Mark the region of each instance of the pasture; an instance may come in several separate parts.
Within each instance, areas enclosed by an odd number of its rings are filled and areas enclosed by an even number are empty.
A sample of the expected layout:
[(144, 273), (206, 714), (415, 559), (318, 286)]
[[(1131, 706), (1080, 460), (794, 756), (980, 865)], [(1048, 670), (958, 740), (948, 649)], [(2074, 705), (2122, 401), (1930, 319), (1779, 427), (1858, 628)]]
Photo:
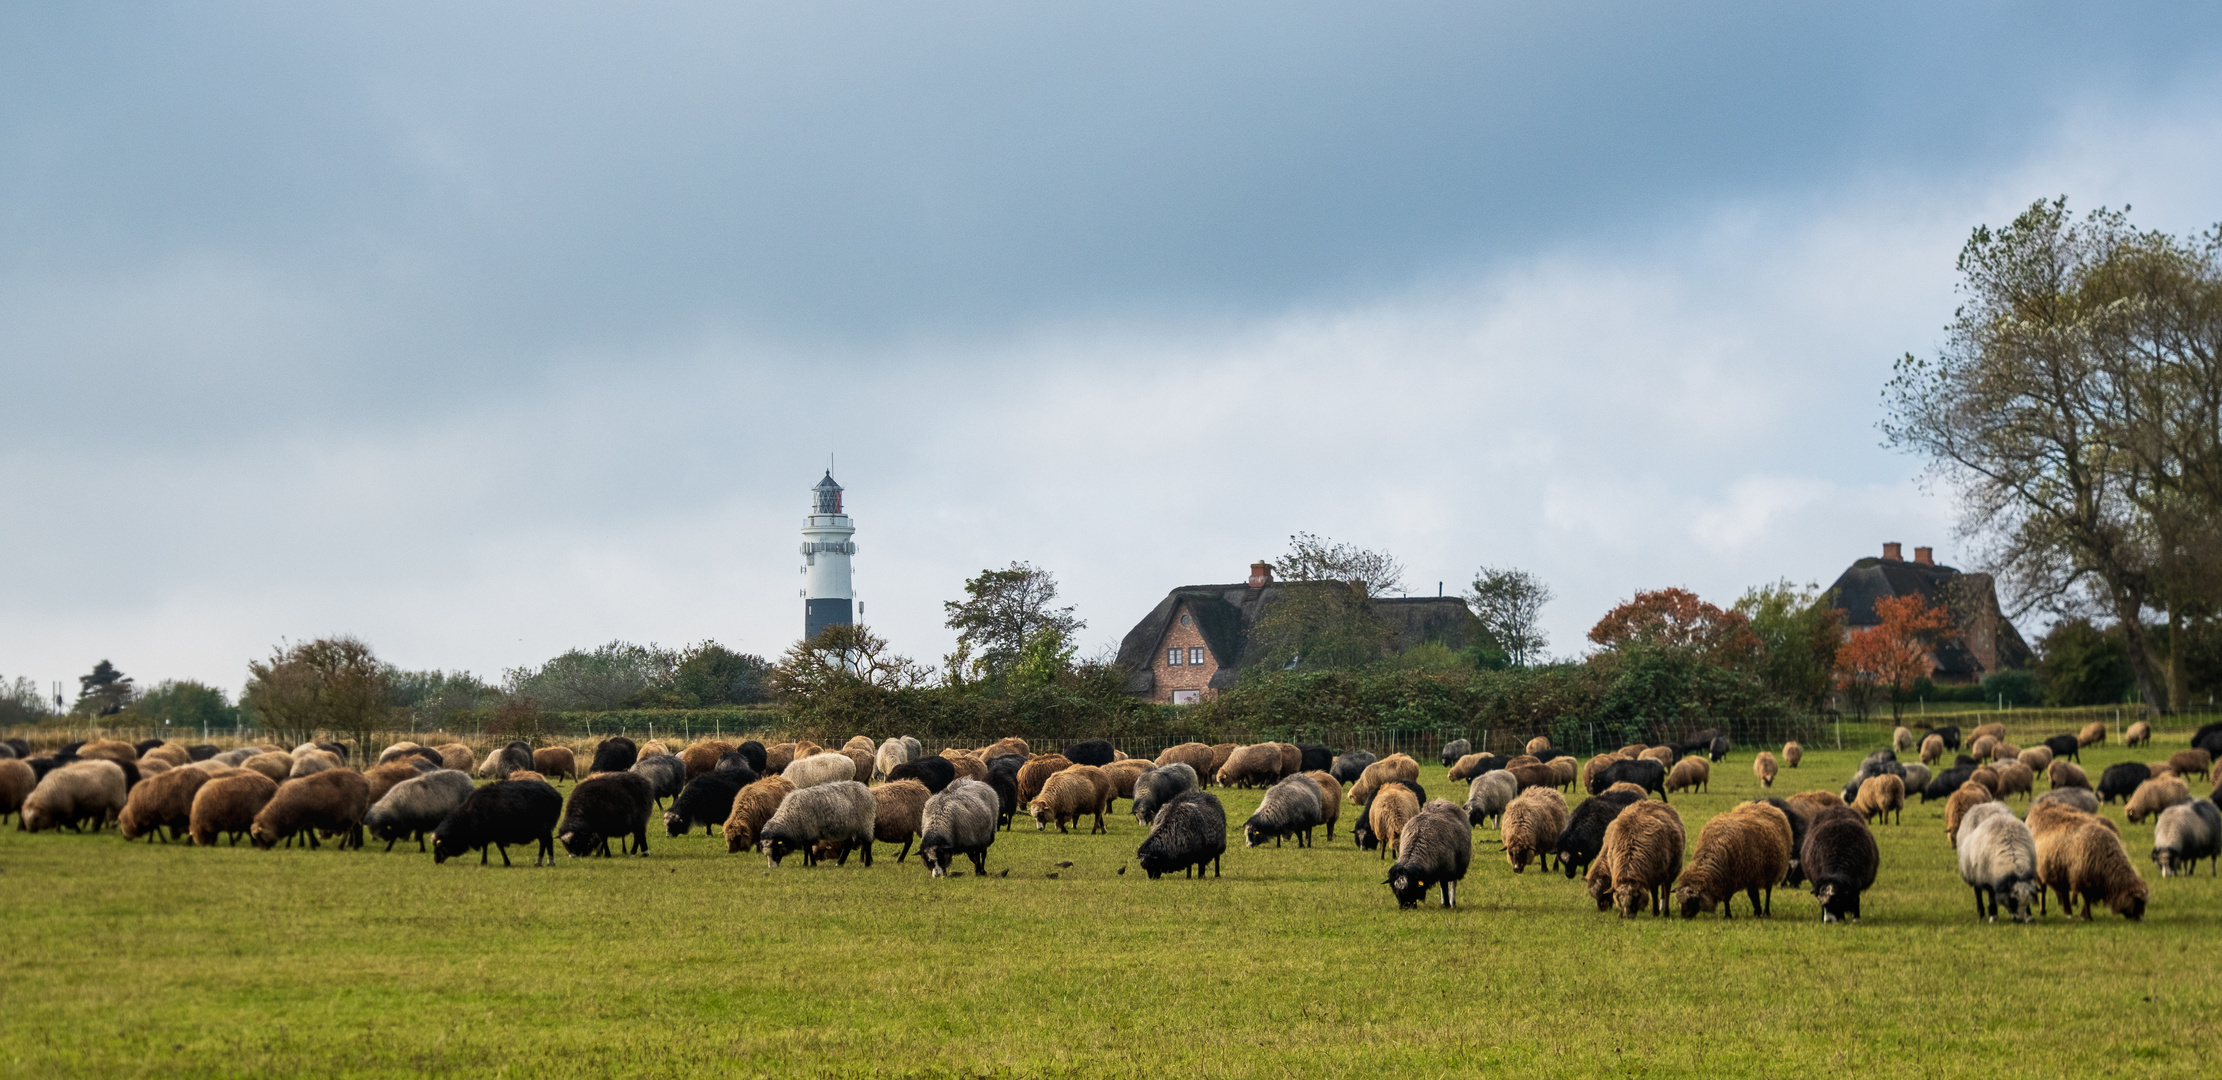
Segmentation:
[[(936, 880), (883, 846), (876, 866), (768, 869), (760, 854), (727, 855), (722, 838), (654, 836), (648, 859), (564, 860), (551, 869), (434, 861), (405, 842), (390, 854), (125, 843), (115, 835), (0, 833), (0, 889), (10, 919), (0, 967), (0, 1072), (8, 1076), (980, 1076), (1421, 1077), (1511, 1073), (1578, 1076), (2172, 1076), (2208, 1072), (2222, 1023), (2222, 984), (2208, 949), (2222, 922), (2222, 880), (2161, 878), (2148, 859), (2152, 828), (2107, 807), (2155, 894), (2142, 924), (2103, 914), (2090, 924), (2054, 911), (2032, 925), (1979, 923), (1943, 832), (1943, 802), (1911, 802), (1901, 823), (1875, 826), (1884, 862), (1861, 924), (1824, 926), (1808, 893), (1778, 890), (1772, 919), (1615, 918), (1555, 870), (1512, 874), (1487, 828), (1455, 909), (1399, 910), (1381, 882), (1386, 862), (1351, 845), (1349, 805), (1332, 844), (1242, 849), (1239, 828), (1261, 792), (1215, 789), (1227, 805), (1231, 844), (1219, 880), (1150, 880), (1130, 863), (1144, 830), (1122, 811), (1104, 835), (1038, 833), (1023, 819), (990, 850), (987, 876)], [(1760, 792), (1746, 746), (1715, 768), (1710, 793), (1672, 796), (1693, 841), (1704, 819)], [(1863, 753), (1811, 751), (1774, 792), (1839, 788)], [(2164, 758), (2181, 735), (2136, 750), (2091, 747), (2085, 765)], [(1420, 776), (1430, 795), (1465, 799), (1432, 760)]]

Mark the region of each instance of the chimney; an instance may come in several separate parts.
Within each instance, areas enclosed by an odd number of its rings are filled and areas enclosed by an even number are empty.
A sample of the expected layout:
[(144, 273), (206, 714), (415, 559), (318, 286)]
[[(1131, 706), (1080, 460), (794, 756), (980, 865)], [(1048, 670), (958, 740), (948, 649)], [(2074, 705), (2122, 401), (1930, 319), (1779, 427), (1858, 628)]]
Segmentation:
[(1902, 547), (1900, 542), (1886, 542), (1883, 546), (1883, 558), (1892, 561), (1902, 561)]
[(1926, 546), (1916, 546), (1915, 551), (1914, 562), (1923, 565), (1934, 565), (1933, 548)]
[(1248, 587), (1252, 589), (1260, 589), (1271, 583), (1272, 577), (1270, 563), (1261, 561), (1252, 563), (1248, 580)]

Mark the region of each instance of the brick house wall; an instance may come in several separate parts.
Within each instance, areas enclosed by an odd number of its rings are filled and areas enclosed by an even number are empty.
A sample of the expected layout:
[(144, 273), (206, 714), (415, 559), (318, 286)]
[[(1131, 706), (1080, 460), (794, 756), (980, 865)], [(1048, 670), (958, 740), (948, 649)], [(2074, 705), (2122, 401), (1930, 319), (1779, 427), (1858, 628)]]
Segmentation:
[[(1180, 691), (1194, 692), (1198, 701), (1216, 697), (1216, 692), (1207, 685), (1220, 668), (1219, 660), (1208, 646), (1187, 604), (1182, 603), (1176, 611), (1165, 634), (1158, 643), (1153, 664), (1155, 686), (1152, 701), (1159, 704), (1170, 704), (1188, 697)], [(1172, 664), (1171, 649), (1181, 649), (1181, 664)]]

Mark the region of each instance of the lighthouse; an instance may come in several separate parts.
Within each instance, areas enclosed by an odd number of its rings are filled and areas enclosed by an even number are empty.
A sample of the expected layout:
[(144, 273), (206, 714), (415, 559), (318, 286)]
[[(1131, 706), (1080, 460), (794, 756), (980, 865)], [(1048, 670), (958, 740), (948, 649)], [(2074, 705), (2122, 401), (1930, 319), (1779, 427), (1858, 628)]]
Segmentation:
[(843, 509), (843, 490), (828, 470), (812, 491), (811, 513), (806, 517), (800, 551), (804, 559), (805, 638), (814, 637), (829, 626), (854, 624), (851, 560), (857, 549), (851, 538), (856, 528)]

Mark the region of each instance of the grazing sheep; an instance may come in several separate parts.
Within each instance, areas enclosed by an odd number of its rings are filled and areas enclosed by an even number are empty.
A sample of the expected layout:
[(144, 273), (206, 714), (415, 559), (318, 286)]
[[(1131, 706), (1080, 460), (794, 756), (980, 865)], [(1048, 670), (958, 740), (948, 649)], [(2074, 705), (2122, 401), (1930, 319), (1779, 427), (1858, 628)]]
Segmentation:
[(874, 755), (873, 776), (874, 781), (886, 781), (890, 770), (911, 760), (908, 746), (898, 738), (890, 738), (878, 747)]
[(1483, 771), (1480, 767), (1485, 761), (1494, 761), (1493, 755), (1484, 754), (1469, 754), (1463, 756), (1450, 766), (1447, 778), (1452, 781), (1467, 781), (1478, 775)]
[(1602, 849), (1604, 832), (1622, 808), (1646, 798), (1642, 793), (1608, 792), (1584, 800), (1573, 809), (1555, 847), (1554, 854), (1559, 867), (1569, 879), (1586, 870)]
[(1298, 744), (1301, 755), (1299, 772), (1328, 772), (1332, 767), (1336, 754), (1331, 748), (1317, 744)]
[(1137, 822), (1145, 826), (1152, 824), (1159, 809), (1180, 793), (1198, 787), (1197, 776), (1192, 767), (1184, 762), (1175, 762), (1147, 771), (1137, 778), (1131, 810)]
[(142, 751), (139, 756), (142, 763), (150, 761), (164, 761), (174, 768), (190, 764), (194, 761), (186, 747), (175, 744), (161, 744)]
[(1915, 748), (1915, 739), (1911, 731), (1903, 726), (1899, 726), (1894, 729), (1892, 740), (1892, 748), (1901, 752)]
[(1382, 859), (1395, 848), (1401, 827), (1419, 812), (1422, 803), (1411, 788), (1402, 783), (1394, 783), (1382, 788), (1368, 806), (1367, 821), (1368, 830), (1380, 849)]
[(256, 817), (276, 793), (278, 783), (261, 772), (241, 769), (224, 775), (213, 777), (200, 788), (193, 801), (189, 827), (195, 846), (213, 846), (219, 834), (228, 835), (233, 846), (251, 827)]
[(295, 762), (288, 775), (289, 779), (301, 778), (324, 770), (339, 767), (336, 756), (322, 751), (310, 750), (295, 755)]
[(12, 758), (0, 758), (0, 821), (5, 821), (7, 817), (19, 812), (24, 802), (35, 788), (39, 778), (35, 770), (21, 759)]
[(1931, 734), (1922, 739), (1919, 750), (1919, 756), (1922, 763), (1926, 765), (1932, 765), (1941, 758), (1947, 748), (1941, 735)]
[(1675, 762), (1665, 781), (1665, 792), (1688, 790), (1707, 791), (1709, 783), (1709, 764), (1704, 757), (1691, 756)]
[(1558, 772), (1549, 766), (1542, 764), (1521, 764), (1500, 770), (1512, 776), (1522, 791), (1532, 787), (1556, 788), (1558, 784)]
[(629, 771), (640, 757), (639, 750), (633, 740), (621, 735), (604, 739), (596, 746), (588, 774), (623, 772)]
[[(889, 779), (916, 779), (926, 786), (930, 792), (937, 793), (958, 778), (955, 765), (947, 759), (936, 756), (926, 756), (911, 760), (890, 770)], [(1066, 761), (1061, 755), (1051, 755), (1041, 760), (1059, 762)]]
[(1753, 767), (1754, 774), (1761, 782), (1763, 788), (1770, 788), (1777, 774), (1777, 765), (1774, 755), (1762, 750), (1755, 757)]
[(425, 852), (425, 837), (432, 833), (469, 798), (476, 788), (467, 772), (443, 768), (398, 782), (374, 800), (364, 816), (363, 823), (371, 838), (386, 840), (388, 853), (400, 839), (414, 838)]
[[(762, 775), (775, 775), (780, 773), (797, 758), (795, 742), (775, 744), (765, 750), (765, 765), (757, 771)], [(918, 756), (914, 756), (912, 760), (918, 760)]]
[(151, 844), (166, 826), (170, 834), (165, 840), (182, 839), (189, 831), (193, 798), (212, 776), (200, 769), (178, 768), (147, 778), (130, 790), (118, 819), (119, 832), (124, 839), (131, 840), (145, 834)]
[(1984, 816), (1967, 827), (1958, 848), (1958, 867), (1961, 877), (1974, 891), (1978, 918), (1995, 923), (2001, 898), (2005, 899), (2011, 918), (2017, 922), (2030, 922), (2042, 887), (2036, 880), (2036, 846), (2028, 826), (1998, 804), (2002, 811)]
[(1496, 818), (1500, 828), (1505, 810), (1520, 792), (1517, 782), (1508, 772), (1499, 770), (1482, 774), (1471, 782), (1467, 804), (1470, 826), (1485, 826), (1490, 818)]
[(800, 791), (823, 784), (853, 780), (856, 769), (855, 763), (845, 755), (835, 752), (800, 758), (791, 763), (781, 774)]
[(595, 774), (578, 783), (571, 791), (558, 830), (558, 839), (571, 857), (612, 856), (608, 842), (613, 837), (620, 839), (620, 851), (641, 857), (648, 855), (648, 825), (655, 801), (655, 783), (639, 767), (665, 755), (643, 756), (627, 771)]
[(1204, 780), (1209, 781), (1216, 777), (1236, 748), (1238, 744), (1228, 743), (1212, 744), (1213, 758), (1208, 770), (1200, 775)]
[(1658, 792), (1661, 801), (1668, 801), (1665, 786), (1665, 768), (1656, 760), (1639, 759), (1618, 761), (1596, 773), (1589, 782), (1590, 793), (1594, 794), (1615, 783), (1631, 783), (1649, 792)]
[(2046, 773), (2053, 760), (2052, 750), (2043, 746), (2036, 746), (2023, 749), (2016, 759), (2035, 774)]
[(1793, 834), (1786, 814), (1769, 804), (1748, 802), (1709, 820), (1701, 829), (1689, 860), (1671, 893), (1685, 920), (1719, 906), (1723, 919), (1732, 918), (1733, 896), (1740, 891), (1747, 895), (1754, 918), (1771, 914), (1771, 892), (1787, 876)]
[(1993, 750), (1992, 761), (2019, 761), (2023, 748), (2015, 744), (2001, 740)]
[[(682, 793), (686, 782), (686, 766), (677, 756), (667, 754), (643, 754), (628, 771), (649, 781), (652, 801), (660, 810), (664, 799), (673, 798)], [(840, 758), (836, 764), (844, 771), (850, 766), (846, 758)]]
[(1335, 827), (1339, 819), (1342, 785), (1329, 773), (1323, 770), (1307, 770), (1302, 775), (1313, 781), (1321, 791), (1322, 796), (1321, 813), (1328, 840), (1333, 842)]
[(2084, 770), (2076, 763), (2063, 760), (2054, 760), (2048, 768), (2047, 772), (2048, 784), (2052, 789), (2069, 788), (2077, 788), (2089, 790), (2091, 786)]
[(2140, 720), (2131, 724), (2125, 731), (2123, 737), (2123, 746), (2132, 747), (2148, 744), (2152, 736), (2151, 725), (2146, 721)]
[(258, 812), (248, 833), (254, 847), (267, 851), (301, 833), (309, 849), (319, 848), (318, 833), (338, 836), (340, 849), (360, 849), (364, 843), (363, 819), (369, 808), (368, 785), (361, 775), (343, 768), (332, 768), (280, 784), (270, 801)]
[(793, 786), (782, 777), (775, 775), (762, 778), (744, 787), (736, 797), (723, 829), (730, 854), (753, 848), (763, 824), (770, 819), (781, 801), (793, 791)]
[[(574, 780), (578, 778), (576, 755), (570, 748), (561, 746), (533, 749), (531, 769), (549, 778), (564, 778)], [(695, 751), (698, 747), (689, 747), (689, 753)]]
[(1601, 794), (1623, 794), (1641, 797), (1648, 797), (1648, 793), (1639, 785), (1623, 781), (1609, 784)]
[(521, 770), (534, 770), (534, 758), (532, 746), (522, 741), (512, 741), (496, 752), (498, 761), (493, 772), (489, 774), (497, 779), (505, 779), (513, 772)]
[(1898, 777), (1886, 774), (1870, 777), (1863, 782), (1852, 806), (1865, 820), (1874, 821), (1897, 815), (1894, 820), (1902, 823), (1902, 812), (1905, 800), (1903, 781)]
[(239, 762), (239, 767), (260, 773), (276, 783), (288, 780), (294, 764), (292, 755), (282, 752), (258, 753)]
[[(1131, 801), (1135, 793), (1135, 786), (1140, 775), (1144, 772), (1155, 767), (1149, 759), (1135, 758), (1123, 758), (1101, 769), (1112, 785), (1111, 799), (1106, 802), (1106, 813), (1114, 808), (1116, 798), (1126, 798)], [(984, 779), (986, 774), (983, 768), (980, 776), (973, 779)]]
[[(850, 748), (845, 748), (837, 753), (851, 763), (850, 773), (847, 778), (861, 783), (871, 780), (874, 772), (874, 760), (872, 754), (866, 751)], [(968, 756), (959, 761), (952, 762), (960, 772), (965, 770), (967, 765), (984, 776), (984, 768), (980, 766), (977, 760)]]
[(469, 793), (461, 805), (434, 829), (432, 849), (436, 865), (478, 849), (483, 867), (489, 863), (489, 847), (499, 851), (506, 867), (513, 865), (506, 851), (509, 845), (536, 845), (535, 866), (553, 866), (556, 858), (553, 834), (564, 811), (564, 798), (546, 780), (518, 779), (517, 774), (527, 770), (514, 770), (510, 779), (482, 786)]
[(1471, 833), (1464, 810), (1447, 800), (1431, 800), (1403, 827), (1395, 863), (1390, 866), (1385, 880), (1402, 909), (1415, 908), (1431, 887), (1440, 888), (1444, 908), (1455, 907), (1457, 888), (1471, 863)]
[(1155, 763), (1161, 768), (1177, 764), (1186, 765), (1201, 781), (1208, 780), (1213, 756), (1212, 747), (1206, 744), (1190, 742), (1169, 747), (1158, 755)]
[(1239, 747), (1231, 754), (1217, 775), (1217, 781), (1220, 786), (1237, 786), (1245, 788), (1278, 782), (1283, 762), (1280, 744), (1262, 743)]
[(1554, 788), (1532, 787), (1521, 792), (1507, 807), (1502, 817), (1501, 837), (1507, 859), (1515, 873), (1522, 873), (1529, 860), (1538, 860), (1546, 870), (1569, 818), (1569, 812), (1564, 799)]
[(2080, 746), (2102, 745), (2106, 742), (2107, 732), (2106, 724), (2102, 721), (2094, 721), (2085, 725), (2077, 735), (2077, 740)]
[(2127, 801), (2125, 816), (2130, 823), (2140, 823), (2147, 817), (2155, 816), (2169, 807), (2192, 801), (2193, 797), (2188, 786), (2180, 777), (2170, 776), (2143, 781)]
[(1199, 789), (1182, 792), (1160, 810), (1151, 831), (1137, 850), (1138, 861), (1151, 880), (1155, 880), (1174, 869), (1182, 869), (1185, 877), (1192, 875), (1201, 878), (1203, 867), (1209, 863), (1214, 878), (1219, 875), (1219, 861), (1225, 850), (1226, 826), (1224, 808), (1215, 795)]
[(1624, 807), (1607, 826), (1600, 853), (1588, 868), (1588, 888), (1600, 911), (1613, 907), (1622, 918), (1635, 918), (1647, 907), (1656, 915), (1665, 915), (1667, 894), (1680, 872), (1686, 833), (1679, 815), (1666, 803), (1653, 803), (1645, 799)]
[(420, 744), (408, 740), (404, 740), (390, 745), (380, 753), (376, 763), (380, 765), (389, 764), (395, 760), (409, 755), (414, 751), (420, 749)]
[(2141, 762), (2121, 762), (2106, 767), (2097, 787), (2097, 792), (2102, 803), (2130, 799), (2139, 787), (2152, 777), (2150, 767)]
[(921, 861), (932, 877), (946, 877), (955, 857), (961, 854), (971, 860), (976, 876), (985, 876), (985, 854), (993, 842), (998, 828), (999, 796), (988, 784), (961, 779), (924, 800), (919, 827)]
[(1243, 831), (1246, 846), (1256, 848), (1270, 838), (1278, 849), (1283, 838), (1293, 836), (1300, 848), (1311, 846), (1313, 830), (1326, 820), (1321, 801), (1325, 795), (1320, 786), (1309, 777), (1299, 773), (1285, 778), (1266, 791), (1258, 809), (1244, 824)]
[(2095, 814), (2099, 804), (2094, 792), (2087, 788), (2055, 788), (2036, 798), (2031, 808), (2048, 803), (2057, 803), (2071, 807), (2082, 812)]
[(1100, 783), (1101, 771), (1091, 766), (1074, 765), (1051, 776), (1038, 796), (1029, 802), (1029, 810), (1037, 825), (1037, 831), (1044, 831), (1053, 822), (1061, 833), (1068, 832), (1068, 824), (1077, 824), (1082, 817), (1093, 814), (1094, 820), (1090, 833), (1108, 832), (1103, 819), (1104, 799)]
[(1971, 780), (1962, 784), (1948, 799), (1945, 811), (1947, 837), (1956, 849), (1961, 823), (1968, 811), (1981, 804), (1997, 801), (1991, 789)]
[(2016, 758), (2002, 761), (1992, 767), (1998, 779), (1997, 794), (2001, 799), (2017, 793), (2027, 797), (2033, 794), (2033, 772)]
[(2080, 750), (2082, 745), (2074, 735), (2064, 734), (2044, 739), (2041, 745), (2051, 756), (2053, 760), (2071, 760), (2080, 761)]
[(1460, 738), (1448, 742), (1443, 745), (1440, 752), (1440, 760), (1442, 765), (1447, 768), (1462, 758), (1473, 752), (1469, 740)]
[(123, 810), (129, 792), (123, 765), (110, 758), (85, 758), (66, 763), (42, 776), (20, 806), (19, 829), (33, 833), (64, 826), (80, 832), (88, 820), (96, 831)]
[(2172, 754), (2168, 760), (2169, 768), (2180, 776), (2198, 775), (2203, 778), (2209, 777), (2212, 766), (2212, 756), (2208, 751), (2201, 749), (2190, 749)]
[(1988, 789), (1994, 797), (1998, 796), (2001, 786), (2001, 778), (1999, 772), (1993, 767), (1986, 765), (1980, 765), (1971, 770), (1967, 781), (1980, 784)]
[(1802, 758), (1802, 746), (1796, 741), (1785, 742), (1781, 755), (1781, 759), (1784, 766), (1791, 769), (1797, 769)]
[(1540, 756), (1546, 751), (1553, 749), (1552, 741), (1548, 736), (1538, 735), (1528, 740), (1524, 748), (1524, 752), (1530, 755)]
[(423, 760), (404, 755), (403, 759), (375, 766), (363, 773), (368, 789), (368, 799), (374, 806), (393, 786), (424, 774), (413, 762)]
[(703, 826), (706, 835), (716, 835), (731, 816), (734, 799), (749, 782), (737, 772), (713, 769), (691, 779), (663, 816), (668, 836), (675, 838), (688, 834), (695, 825)]
[[(1016, 777), (1019, 799), (1022, 804), (1029, 804), (1045, 787), (1049, 778), (1074, 764), (1060, 754), (1047, 754), (1030, 759), (1020, 770)], [(935, 786), (929, 779), (927, 785), (931, 791)]]
[(1712, 763), (1718, 763), (1725, 760), (1728, 755), (1732, 752), (1733, 746), (1732, 740), (1724, 733), (1713, 737), (1705, 749)]
[(1101, 767), (1116, 759), (1114, 747), (1108, 740), (1094, 739), (1068, 745), (1064, 752), (1064, 756), (1073, 763)]
[(1671, 768), (1676, 758), (1676, 749), (1671, 746), (1655, 746), (1642, 751), (1636, 758), (1640, 761), (1654, 761), (1658, 763), (1664, 768)]
[(1992, 759), (1999, 740), (1988, 735), (1983, 735), (1975, 738), (1970, 747), (1970, 753), (1977, 761), (1988, 761)]
[(873, 839), (877, 843), (899, 843), (898, 863), (905, 861), (912, 844), (919, 834), (922, 824), (925, 806), (931, 794), (922, 783), (914, 780), (902, 780), (887, 783), (871, 789), (875, 802)]
[(2214, 874), (2216, 861), (2222, 858), (2222, 813), (2212, 801), (2195, 800), (2168, 807), (2161, 811), (2155, 826), (2152, 857), (2159, 867), (2162, 877), (2195, 875), (2196, 863), (2202, 858), (2210, 860), (2210, 875)]
[(1909, 795), (1924, 791), (1934, 778), (1928, 766), (1916, 763), (1903, 766), (1904, 772), (1903, 778), (1904, 789)]
[(2141, 921), (2149, 898), (2149, 885), (2136, 873), (2119, 833), (2092, 820), (2074, 825), (2065, 838), (2066, 877), (2059, 893), (2064, 910), (2070, 909), (2070, 897), (2082, 898), (2082, 918), (2092, 920), (2092, 901), (2102, 901), (2109, 910), (2133, 921)]
[(1597, 774), (1617, 761), (1624, 760), (1616, 755), (1604, 754), (1591, 757), (1580, 767), (1578, 780), (1582, 790), (1588, 792), (1595, 792), (1599, 788), (1591, 781)]
[(95, 740), (80, 744), (75, 753), (75, 757), (82, 760), (108, 760), (118, 764), (135, 763), (141, 752), (131, 744), (115, 740)]
[(1872, 834), (1857, 812), (1848, 808), (1826, 808), (1812, 818), (1801, 853), (1801, 866), (1822, 909), (1823, 922), (1858, 921), (1861, 916), (1861, 894), (1874, 884), (1879, 865), (1879, 853)]
[(1399, 753), (1379, 760), (1368, 766), (1358, 780), (1350, 789), (1347, 798), (1354, 805), (1367, 806), (1382, 786), (1396, 780), (1417, 781), (1418, 767), (1416, 761), (1407, 755)]

